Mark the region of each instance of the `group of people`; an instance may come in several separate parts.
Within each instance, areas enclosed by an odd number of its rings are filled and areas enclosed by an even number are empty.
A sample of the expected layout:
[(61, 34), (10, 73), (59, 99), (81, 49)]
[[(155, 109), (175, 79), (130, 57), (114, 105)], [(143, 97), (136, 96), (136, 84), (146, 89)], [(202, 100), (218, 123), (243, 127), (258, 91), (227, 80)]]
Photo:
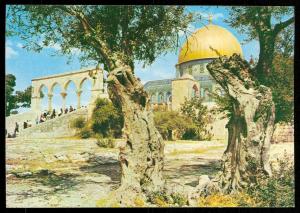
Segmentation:
[[(52, 113), (48, 112), (50, 111), (42, 113), (40, 117), (38, 116), (36, 119), (36, 124), (42, 123), (46, 121), (47, 120), (55, 118), (57, 116), (61, 116), (62, 114), (66, 114), (69, 112), (75, 111), (76, 109), (71, 106), (70, 105), (69, 109), (67, 108), (66, 107), (64, 111), (62, 108), (61, 108), (59, 113), (57, 115), (55, 109), (53, 109)], [(6, 132), (6, 137), (11, 138), (17, 137), (16, 136), (18, 132), (19, 134), (19, 125), (16, 121), (14, 131), (13, 133), (8, 133), (6, 128), (5, 130)], [(28, 120), (23, 122), (23, 129), (25, 129), (32, 126), (32, 124), (30, 120)]]
[(8, 133), (6, 128), (5, 130), (5, 133), (6, 137), (11, 138), (15, 138), (17, 134), (18, 132), (19, 134), (19, 125), (16, 121), (15, 124), (14, 132), (12, 133)]
[(61, 107), (60, 109), (60, 112), (57, 114), (54, 108), (51, 114), (48, 110), (48, 112), (44, 112), (43, 115), (42, 113), (39, 119), (37, 118), (36, 120), (36, 124), (44, 122), (47, 120), (55, 118), (55, 117), (60, 116), (63, 114), (68, 114), (66, 113), (71, 112), (77, 110), (71, 106), (70, 105), (69, 109), (67, 108), (66, 107), (64, 111)]

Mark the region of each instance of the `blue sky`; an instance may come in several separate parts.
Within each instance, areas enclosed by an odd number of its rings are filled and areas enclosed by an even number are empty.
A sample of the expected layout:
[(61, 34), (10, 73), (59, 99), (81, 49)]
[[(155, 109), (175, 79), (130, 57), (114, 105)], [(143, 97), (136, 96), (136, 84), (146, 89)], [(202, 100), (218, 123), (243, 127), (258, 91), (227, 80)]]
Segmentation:
[[(31, 85), (31, 79), (43, 76), (78, 70), (83, 67), (78, 60), (78, 50), (73, 50), (74, 56), (71, 62), (67, 65), (67, 57), (55, 55), (55, 51), (59, 49), (59, 45), (54, 44), (52, 47), (48, 47), (42, 50), (40, 53), (30, 52), (22, 48), (23, 43), (21, 39), (17, 37), (8, 37), (5, 44), (6, 52), (5, 56), (6, 60), (5, 71), (16, 76), (16, 85), (15, 90), (22, 90)], [(178, 52), (171, 52), (159, 57), (152, 65), (142, 68), (142, 64), (136, 63), (135, 73), (142, 81), (144, 83), (150, 80), (155, 80), (169, 78), (173, 78), (175, 75), (175, 65), (178, 59)], [(189, 26), (190, 31), (194, 31), (208, 23), (207, 14), (213, 14), (212, 23), (224, 27), (235, 35), (240, 43), (245, 39), (245, 35), (241, 35), (234, 29), (228, 26), (223, 20), (228, 16), (228, 12), (225, 7), (207, 6), (190, 6), (185, 9), (194, 12), (198, 12), (202, 14), (204, 18), (201, 22), (193, 23)], [(242, 47), (245, 59), (249, 59), (251, 55), (256, 58), (259, 53), (259, 46), (257, 41), (252, 41), (246, 44), (242, 44)], [(76, 105), (76, 96), (72, 94), (67, 100), (67, 105)], [(54, 107), (59, 107), (61, 102), (58, 89), (56, 96), (58, 97), (54, 99)], [(83, 96), (83, 104), (87, 104), (89, 95), (87, 91), (87, 94)], [(87, 90), (91, 87), (88, 81), (85, 86)], [(43, 100), (44, 109), (47, 105), (46, 100)]]

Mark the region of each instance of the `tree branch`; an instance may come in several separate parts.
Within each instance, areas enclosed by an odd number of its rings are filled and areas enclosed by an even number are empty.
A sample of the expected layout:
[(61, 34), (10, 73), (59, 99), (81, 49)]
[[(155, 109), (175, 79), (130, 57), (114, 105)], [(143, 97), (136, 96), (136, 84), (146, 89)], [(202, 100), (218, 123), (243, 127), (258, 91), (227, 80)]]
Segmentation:
[(274, 33), (277, 34), (283, 30), (285, 28), (291, 24), (296, 20), (294, 19), (296, 18), (292, 17), (291, 18), (285, 21), (286, 22), (281, 22), (275, 25), (274, 28)]
[(96, 45), (98, 45), (98, 47), (94, 47), (98, 53), (99, 54), (103, 57), (106, 62), (108, 67), (110, 70), (114, 69), (114, 62), (111, 58), (112, 54), (104, 41), (101, 40), (97, 34), (97, 33), (93, 27), (91, 26), (86, 17), (84, 14), (78, 11), (76, 11), (69, 6), (56, 5), (52, 7), (54, 7), (60, 9), (74, 17), (78, 19), (80, 22), (83, 28), (85, 34), (91, 38), (95, 44)]

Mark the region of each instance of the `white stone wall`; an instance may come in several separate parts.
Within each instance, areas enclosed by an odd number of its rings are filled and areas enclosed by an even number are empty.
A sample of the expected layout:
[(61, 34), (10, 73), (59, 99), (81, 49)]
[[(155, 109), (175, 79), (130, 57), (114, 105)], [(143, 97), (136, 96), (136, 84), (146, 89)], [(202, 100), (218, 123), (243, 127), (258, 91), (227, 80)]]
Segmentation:
[(67, 114), (64, 114), (61, 116), (37, 125), (33, 127), (31, 127), (21, 131), (19, 136), (21, 137), (30, 138), (45, 138), (64, 137), (68, 137), (73, 136), (76, 134), (76, 130), (70, 127), (73, 120), (79, 117), (84, 117), (86, 120), (88, 116), (88, 112), (87, 108), (82, 108)]
[(273, 136), (271, 140), (271, 143), (287, 143), (294, 142), (294, 125), (280, 124), (276, 124), (275, 126), (275, 130), (273, 134)]
[(36, 113), (29, 111), (30, 112), (26, 112), (19, 114), (13, 115), (6, 117), (5, 121), (6, 123), (5, 128), (6, 128), (8, 133), (12, 134), (14, 132), (15, 126), (16, 121), (19, 125), (19, 129), (20, 131), (23, 127), (23, 122), (28, 120), (32, 122), (32, 123), (36, 123), (35, 122)]

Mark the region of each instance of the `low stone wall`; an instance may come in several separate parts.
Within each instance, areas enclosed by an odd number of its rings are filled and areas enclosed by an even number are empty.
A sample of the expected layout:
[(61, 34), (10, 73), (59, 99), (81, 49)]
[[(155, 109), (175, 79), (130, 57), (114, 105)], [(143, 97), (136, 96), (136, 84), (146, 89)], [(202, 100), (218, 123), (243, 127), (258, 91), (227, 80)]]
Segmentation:
[(36, 113), (29, 111), (24, 113), (13, 115), (6, 117), (6, 127), (5, 127), (8, 133), (12, 134), (14, 131), (15, 127), (15, 123), (17, 122), (19, 126), (19, 130), (23, 129), (23, 122), (30, 120), (33, 124), (35, 123)]
[(21, 130), (20, 133), (19, 137), (30, 138), (45, 138), (64, 137), (68, 137), (73, 136), (76, 134), (76, 130), (70, 127), (73, 120), (79, 117), (84, 117), (87, 121), (88, 115), (88, 110), (85, 108), (82, 109), (79, 109), (70, 113), (66, 114), (64, 114), (61, 116), (37, 125), (26, 129)]
[(271, 143), (287, 143), (294, 142), (294, 125), (290, 124), (291, 125), (283, 124), (276, 124), (275, 126), (275, 130), (273, 134), (273, 136), (271, 140)]

